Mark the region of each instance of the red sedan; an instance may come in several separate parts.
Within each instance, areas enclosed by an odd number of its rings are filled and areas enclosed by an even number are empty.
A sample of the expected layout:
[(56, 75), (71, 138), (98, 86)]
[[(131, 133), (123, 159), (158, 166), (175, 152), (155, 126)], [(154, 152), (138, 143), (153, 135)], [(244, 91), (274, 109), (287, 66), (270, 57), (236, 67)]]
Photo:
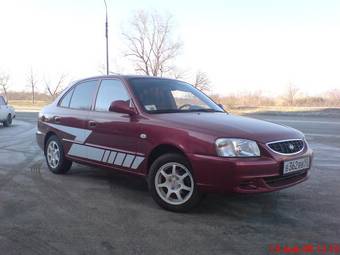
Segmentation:
[(64, 174), (71, 168), (72, 162), (81, 163), (146, 177), (152, 197), (163, 208), (175, 211), (185, 211), (193, 207), (200, 201), (201, 195), (206, 192), (228, 192), (249, 193), (270, 192), (295, 185), (307, 179), (313, 154), (301, 132), (292, 128), (254, 119), (230, 115), (203, 93), (186, 83), (178, 80), (137, 76), (104, 76), (85, 79), (75, 83), (63, 92), (53, 103), (42, 110), (39, 115), (37, 138), (38, 143), (44, 152), (49, 169), (55, 174)]

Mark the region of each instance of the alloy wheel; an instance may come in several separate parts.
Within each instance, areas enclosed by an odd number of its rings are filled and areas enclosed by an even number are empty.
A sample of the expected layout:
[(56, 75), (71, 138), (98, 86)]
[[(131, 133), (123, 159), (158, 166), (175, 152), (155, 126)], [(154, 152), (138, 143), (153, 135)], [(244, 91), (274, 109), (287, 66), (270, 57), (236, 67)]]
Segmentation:
[(194, 189), (194, 183), (193, 178), (190, 171), (184, 165), (174, 162), (170, 162), (160, 167), (155, 176), (155, 187), (158, 194), (162, 200), (169, 204), (175, 205), (179, 205), (183, 204), (189, 200), (193, 193)]
[(47, 160), (49, 165), (53, 168), (57, 168), (60, 162), (60, 151), (59, 146), (55, 141), (51, 141), (48, 146), (47, 151)]

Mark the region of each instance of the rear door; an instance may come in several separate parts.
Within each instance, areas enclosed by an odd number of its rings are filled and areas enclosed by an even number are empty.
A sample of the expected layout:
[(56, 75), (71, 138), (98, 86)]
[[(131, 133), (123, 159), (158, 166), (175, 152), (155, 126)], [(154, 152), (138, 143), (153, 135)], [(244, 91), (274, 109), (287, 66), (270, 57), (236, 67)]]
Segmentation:
[(85, 143), (92, 131), (87, 128), (87, 117), (90, 109), (91, 109), (97, 86), (98, 80), (94, 79), (95, 80), (87, 80), (76, 84), (65, 94), (58, 104), (57, 111), (54, 112), (49, 125), (57, 131), (60, 139), (62, 140), (65, 153), (67, 157), (72, 157), (77, 159), (86, 160), (88, 157)]
[(91, 160), (94, 160), (101, 164), (122, 170), (136, 172), (141, 164), (144, 160), (144, 154), (139, 152), (140, 129), (138, 123), (139, 123), (139, 119), (138, 115), (132, 116), (122, 113), (110, 112), (109, 108), (112, 102), (120, 100), (127, 101), (132, 104), (131, 98), (123, 82), (118, 79), (103, 79), (99, 86), (95, 103), (93, 109), (89, 114), (87, 123), (88, 127), (92, 132), (87, 141), (86, 145), (89, 146), (89, 156)]

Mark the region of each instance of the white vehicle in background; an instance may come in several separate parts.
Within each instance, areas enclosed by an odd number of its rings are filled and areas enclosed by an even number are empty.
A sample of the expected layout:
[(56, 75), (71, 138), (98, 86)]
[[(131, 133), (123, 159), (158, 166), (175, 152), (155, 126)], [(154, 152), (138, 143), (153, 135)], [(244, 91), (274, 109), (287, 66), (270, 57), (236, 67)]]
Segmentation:
[(3, 96), (0, 96), (0, 122), (2, 122), (5, 128), (6, 127), (10, 126), (12, 123), (12, 121), (15, 117), (15, 111), (13, 107), (8, 105), (6, 101)]

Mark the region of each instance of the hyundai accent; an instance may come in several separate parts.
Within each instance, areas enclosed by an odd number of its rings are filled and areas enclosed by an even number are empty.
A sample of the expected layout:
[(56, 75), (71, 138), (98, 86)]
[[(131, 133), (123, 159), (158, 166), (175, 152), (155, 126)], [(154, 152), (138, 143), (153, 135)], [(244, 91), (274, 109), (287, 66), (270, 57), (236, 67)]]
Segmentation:
[(39, 115), (37, 134), (37, 142), (44, 152), (49, 169), (56, 174), (65, 174), (74, 162), (146, 177), (151, 195), (156, 202), (165, 209), (175, 211), (186, 211), (197, 205), (204, 193), (211, 192), (261, 193), (274, 191), (289, 187), (307, 180), (313, 154), (303, 134), (299, 131), (289, 127), (250, 118), (231, 115), (226, 112), (205, 94), (186, 83), (178, 80), (139, 76), (103, 76), (89, 78), (76, 82), (64, 91), (54, 102), (43, 109)]

